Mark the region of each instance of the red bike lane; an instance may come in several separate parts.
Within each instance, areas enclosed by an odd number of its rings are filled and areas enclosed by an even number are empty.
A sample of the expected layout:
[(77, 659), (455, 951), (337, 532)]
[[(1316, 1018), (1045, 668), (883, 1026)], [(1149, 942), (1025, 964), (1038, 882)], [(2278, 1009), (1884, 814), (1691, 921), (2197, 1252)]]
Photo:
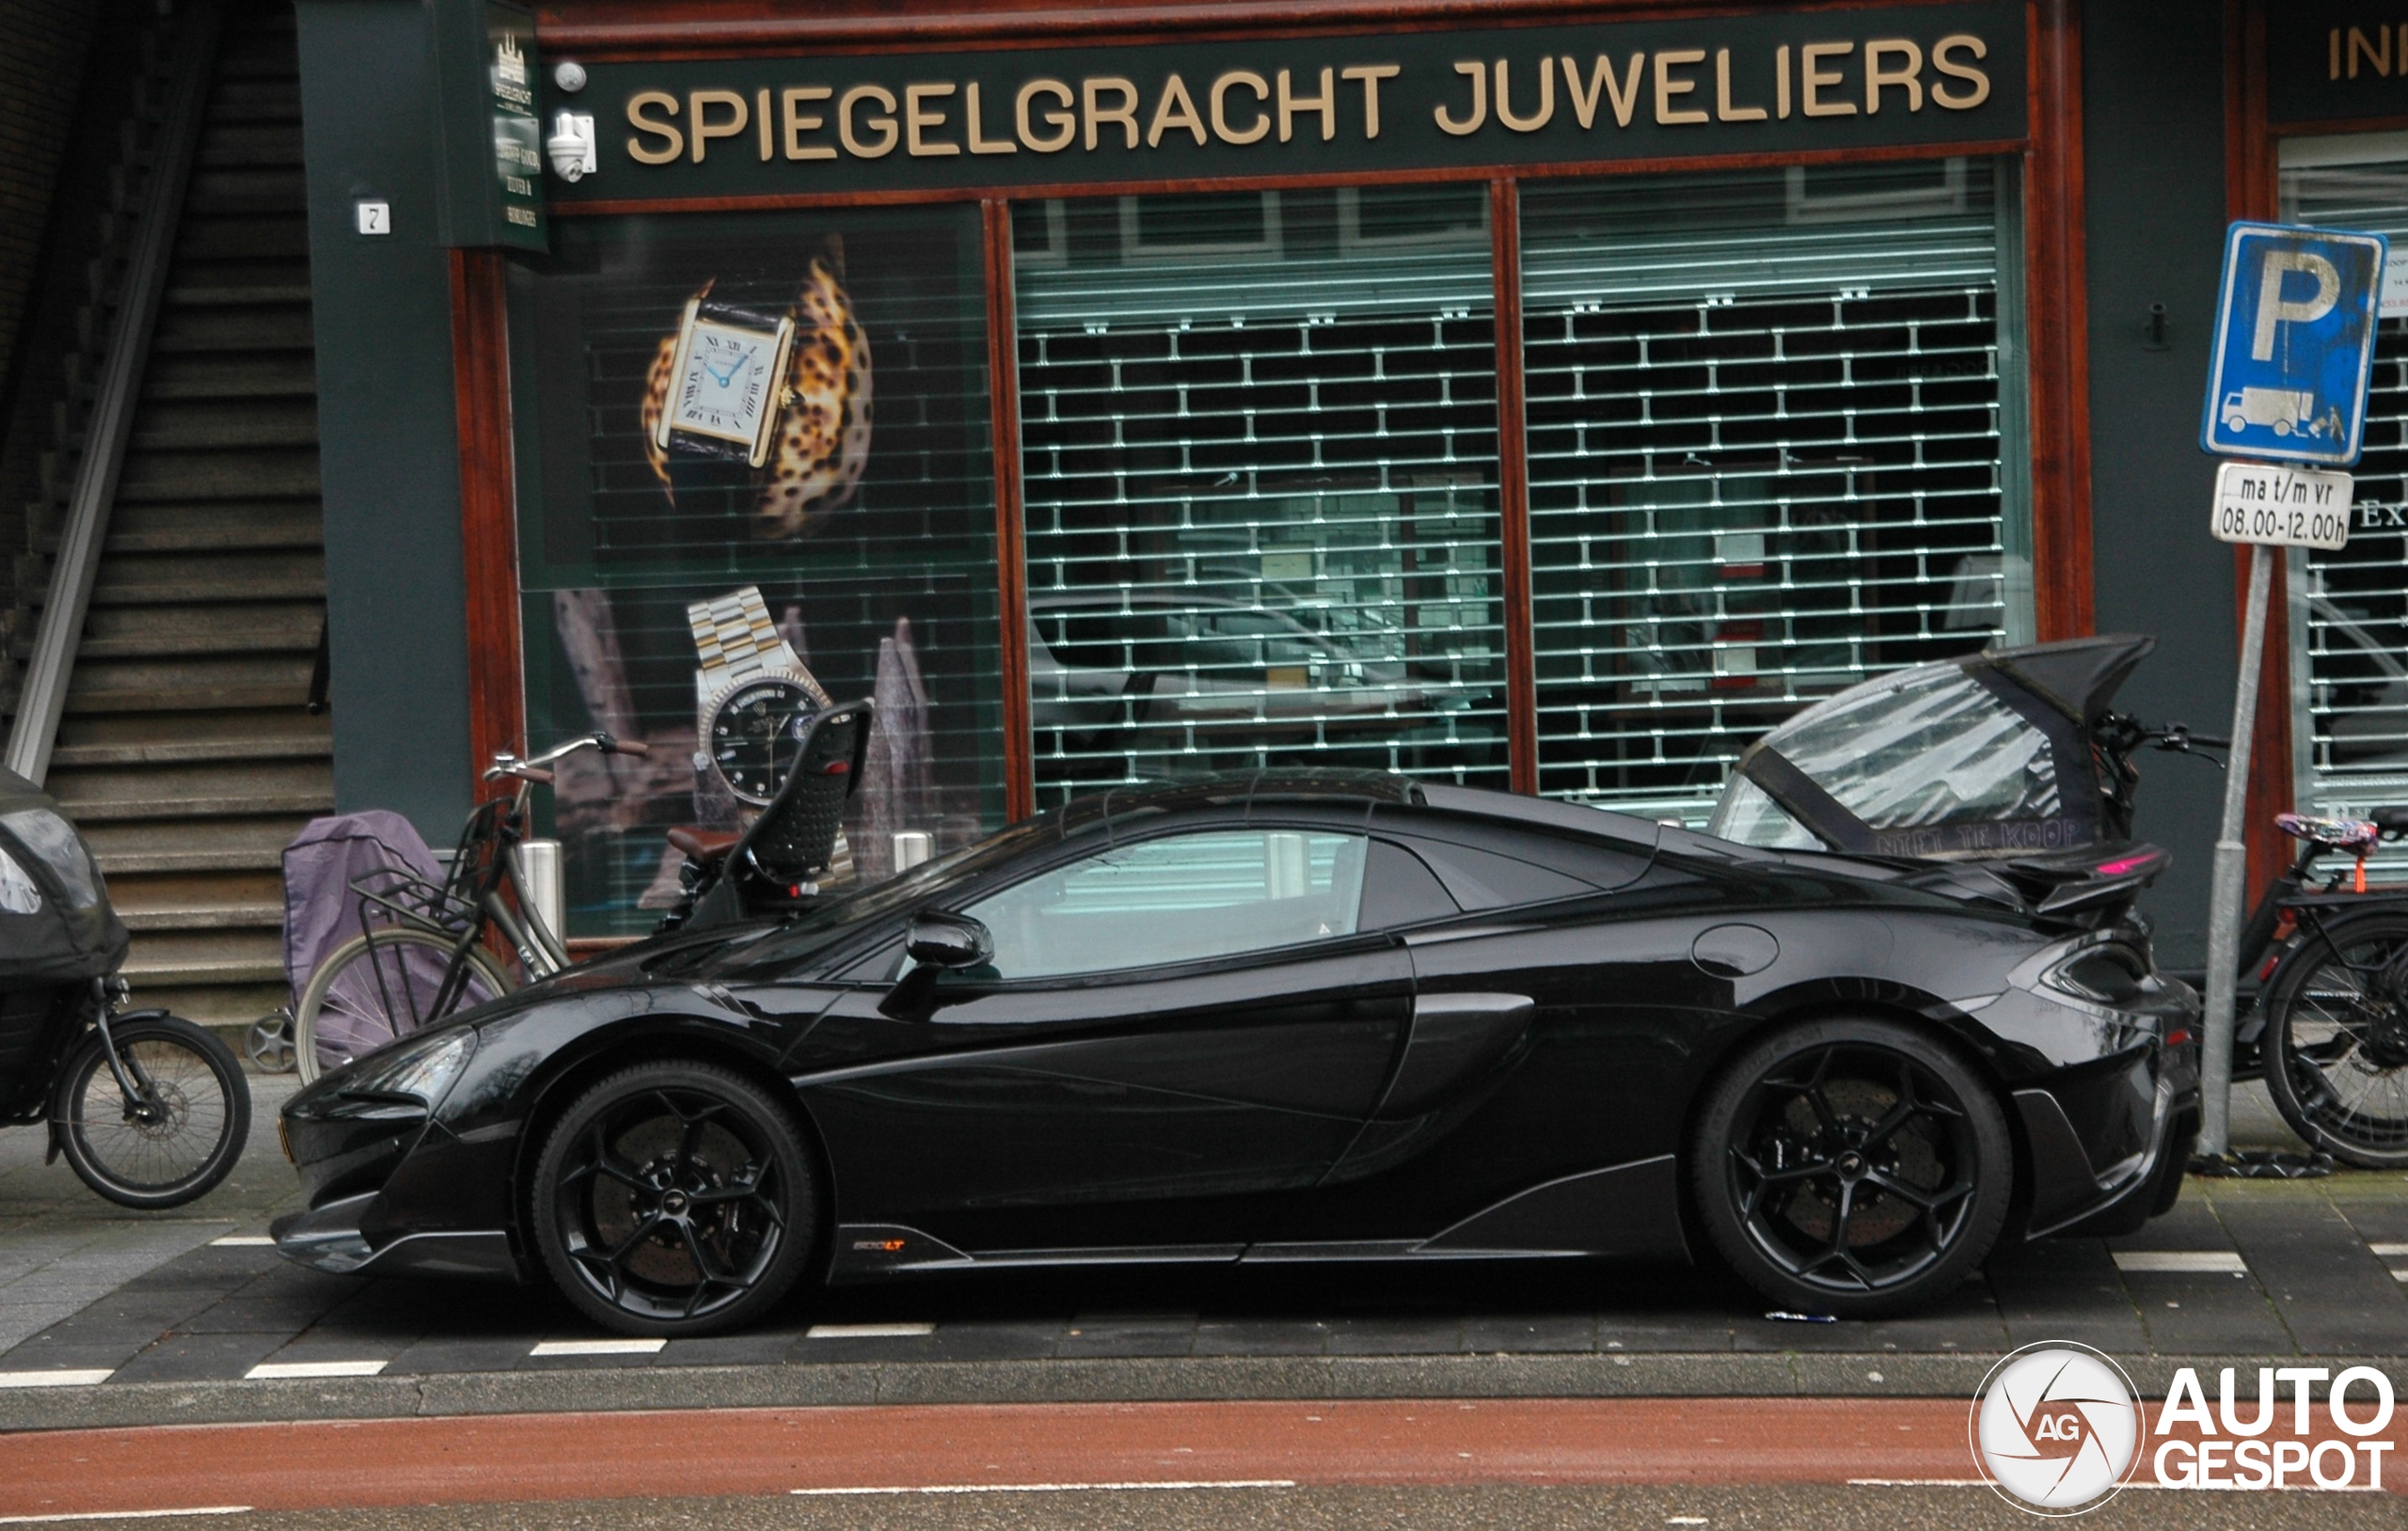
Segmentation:
[(269, 1509), (892, 1491), (973, 1492), (1133, 1485), (1827, 1484), (1972, 1480), (1965, 1402), (1951, 1399), (1708, 1398), (946, 1405), (531, 1414), (38, 1431), (0, 1438), (0, 1517), (50, 1516), (234, 1506)]

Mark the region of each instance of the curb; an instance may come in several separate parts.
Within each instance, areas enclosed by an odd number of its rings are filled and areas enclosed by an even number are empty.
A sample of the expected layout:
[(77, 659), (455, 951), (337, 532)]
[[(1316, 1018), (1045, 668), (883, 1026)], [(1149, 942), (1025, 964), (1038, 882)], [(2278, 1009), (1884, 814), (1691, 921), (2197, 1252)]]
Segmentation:
[[(986, 1404), (1504, 1397), (1957, 1397), (1970, 1402), (1996, 1355), (1661, 1352), (1636, 1354), (1114, 1359), (573, 1368), (292, 1381), (147, 1382), (0, 1392), (0, 1431), (498, 1414), (950, 1403)], [(2224, 1366), (2293, 1365), (2301, 1356), (2116, 1356), (2147, 1399), (2162, 1396), (2178, 1367), (2193, 1366), (2208, 1379)], [(2408, 1394), (2408, 1357), (2331, 1357), (2330, 1365), (2376, 1365)]]

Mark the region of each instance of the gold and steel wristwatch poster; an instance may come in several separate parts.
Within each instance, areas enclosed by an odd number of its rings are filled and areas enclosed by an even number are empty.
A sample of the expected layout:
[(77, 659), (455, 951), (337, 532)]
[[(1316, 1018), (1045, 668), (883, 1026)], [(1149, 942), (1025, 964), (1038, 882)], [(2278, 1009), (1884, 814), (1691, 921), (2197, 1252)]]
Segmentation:
[[(664, 838), (675, 827), (735, 834), (774, 798), (812, 713), (829, 704), (873, 699), (874, 731), (847, 817), (840, 880), (889, 876), (898, 834), (943, 853), (1003, 822), (1001, 680), (981, 227), (976, 209), (951, 207), (583, 217), (556, 223), (549, 268), (512, 289), (514, 410), (519, 421), (520, 570), (529, 737), (547, 741), (600, 727), (652, 746), (646, 758), (578, 756), (563, 764), (546, 828), (562, 842), (569, 934), (593, 937), (648, 933), (677, 896), (684, 858)], [(701, 649), (690, 612), (699, 608), (729, 639)]]

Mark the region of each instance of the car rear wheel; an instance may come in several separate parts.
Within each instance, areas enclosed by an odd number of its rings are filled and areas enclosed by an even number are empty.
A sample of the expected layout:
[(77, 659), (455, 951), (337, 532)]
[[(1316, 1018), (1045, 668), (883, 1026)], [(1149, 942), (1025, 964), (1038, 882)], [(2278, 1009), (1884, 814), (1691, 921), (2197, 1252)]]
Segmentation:
[(1713, 1243), (1737, 1274), (1783, 1307), (1840, 1317), (1869, 1317), (1907, 1310), (1941, 1297), (1980, 1264), (2003, 1227), (2012, 1192), (2012, 1147), (2004, 1111), (1981, 1080), (1944, 1043), (1902, 1024), (1871, 1018), (1819, 1022), (1790, 1029), (1751, 1045), (1732, 1061), (1707, 1097), (1692, 1144), (1690, 1170), (1697, 1208)]
[(802, 1272), (814, 1239), (819, 1194), (802, 1130), (791, 1107), (739, 1072), (703, 1063), (666, 1061), (634, 1066), (602, 1080), (575, 1101), (552, 1129), (538, 1159), (531, 1197), (533, 1231), (548, 1275), (568, 1300), (594, 1321), (622, 1333), (661, 1336), (706, 1334), (751, 1322), (776, 1305)]

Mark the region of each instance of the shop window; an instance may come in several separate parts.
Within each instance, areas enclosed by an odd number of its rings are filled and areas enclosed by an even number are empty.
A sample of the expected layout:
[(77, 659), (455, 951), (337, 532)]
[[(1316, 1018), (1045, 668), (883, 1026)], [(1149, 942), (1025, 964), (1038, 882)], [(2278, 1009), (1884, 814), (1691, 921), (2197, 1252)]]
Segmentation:
[[(1062, 265), (1018, 264), (1016, 282), (1035, 776), (1042, 804), (1110, 783), (1268, 765), (1354, 766), (1502, 787), (1506, 770), (1492, 280), (1485, 239), (1368, 249), (1348, 235), (1335, 191), (1070, 200)], [(1023, 245), (1043, 204), (1021, 204), (1015, 214)]]
[[(662, 831), (679, 824), (732, 830), (748, 816), (744, 772), (698, 749), (700, 712), (733, 677), (699, 650), (688, 607), (757, 591), (771, 649), (781, 645), (831, 700), (874, 697), (879, 710), (863, 780), (847, 820), (850, 876), (876, 880), (895, 868), (898, 834), (927, 835), (937, 853), (968, 843), (1004, 819), (999, 659), (980, 220), (974, 208), (561, 219), (547, 260), (513, 268), (511, 305), (528, 735), (535, 747), (598, 727), (652, 745), (648, 759), (572, 757), (561, 772), (543, 828), (562, 840), (572, 936), (647, 932), (676, 892), (678, 862)], [(758, 371), (766, 402), (750, 413), (742, 390)]]
[(1022, 204), (1017, 209), (1014, 223), (1014, 261), (1021, 269), (1037, 269), (1067, 265), (1069, 258), (1067, 205), (1058, 198)]
[[(2389, 317), (2378, 328), (2362, 460), (2356, 466), (2350, 543), (2342, 551), (2296, 550), (2287, 557), (2295, 791), (2301, 808), (2318, 813), (2353, 813), (2408, 800), (2408, 321)], [(2295, 138), (2281, 145), (2281, 220), (2386, 234), (2397, 245), (2408, 240), (2408, 134), (2393, 133)], [(2375, 864), (2396, 874), (2408, 869), (2408, 853), (2384, 845)]]
[(1437, 245), (1487, 249), (1490, 240), (1488, 186), (1483, 182), (1444, 185), (1416, 183), (1340, 188), (1337, 193), (1339, 247), (1349, 252)]
[(1282, 245), (1281, 196), (1275, 191), (1179, 196), (1135, 196), (1118, 199), (1122, 257), (1129, 263), (1244, 257), (1277, 259)]
[(1999, 339), (2019, 329), (2012, 279), (2020, 260), (2009, 171), (1988, 161), (1945, 162), (1531, 183), (1522, 189), (1526, 370), (1541, 792), (1647, 815), (1702, 823), (1741, 750), (1800, 705), (1880, 671), (2031, 637), (2022, 383)]

